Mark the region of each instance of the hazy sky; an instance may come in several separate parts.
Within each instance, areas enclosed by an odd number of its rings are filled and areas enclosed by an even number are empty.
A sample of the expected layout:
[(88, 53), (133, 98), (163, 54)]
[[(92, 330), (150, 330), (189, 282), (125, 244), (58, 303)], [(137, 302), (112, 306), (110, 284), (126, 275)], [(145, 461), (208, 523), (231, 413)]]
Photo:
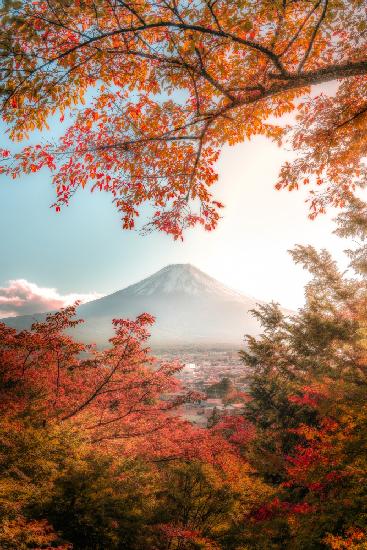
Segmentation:
[[(301, 268), (294, 266), (287, 250), (297, 243), (307, 243), (331, 249), (340, 261), (345, 244), (330, 234), (334, 226), (329, 215), (309, 222), (303, 193), (297, 192), (274, 191), (273, 187), (281, 162), (290, 155), (264, 138), (257, 138), (251, 142), (224, 149), (219, 162), (220, 176), (215, 195), (226, 205), (218, 229), (210, 234), (200, 229), (187, 233), (184, 243), (175, 242), (165, 234), (145, 236), (121, 230), (119, 216), (107, 194), (81, 191), (59, 215), (49, 208), (55, 197), (48, 172), (31, 175), (15, 181), (2, 177), (0, 184), (0, 303), (18, 300), (20, 313), (25, 302), (32, 303), (32, 289), (29, 285), (52, 294), (56, 300), (76, 294), (103, 294), (120, 289), (150, 274), (170, 263), (191, 263), (230, 286), (256, 298), (279, 301), (284, 307), (295, 308), (303, 303), (303, 286), (307, 278)], [(22, 288), (22, 297), (17, 295), (17, 285)], [(57, 134), (60, 129), (54, 125), (52, 133)], [(15, 281), (10, 291), (9, 279)]]

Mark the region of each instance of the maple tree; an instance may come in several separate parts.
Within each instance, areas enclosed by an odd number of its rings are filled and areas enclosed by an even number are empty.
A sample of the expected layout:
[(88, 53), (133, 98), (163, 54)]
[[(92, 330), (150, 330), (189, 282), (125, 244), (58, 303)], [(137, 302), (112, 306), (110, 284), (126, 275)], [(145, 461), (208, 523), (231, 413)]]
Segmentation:
[[(43, 322), (34, 323), (30, 330), (17, 331), (0, 322), (0, 542), (3, 548), (17, 549), (51, 547), (61, 550), (103, 548), (167, 548), (167, 540), (176, 541), (180, 548), (220, 548), (220, 540), (227, 537), (237, 523), (237, 536), (241, 536), (240, 512), (260, 504), (262, 491), (267, 491), (261, 480), (254, 484), (250, 477), (251, 470), (234, 445), (217, 430), (212, 431), (193, 426), (179, 416), (178, 409), (182, 403), (203, 397), (191, 392), (184, 392), (175, 377), (181, 365), (159, 361), (152, 356), (146, 344), (153, 318), (145, 313), (133, 320), (114, 320), (115, 334), (110, 340), (110, 347), (101, 351), (74, 340), (72, 331), (81, 321), (74, 318), (77, 306), (71, 306), (47, 316)], [(185, 497), (193, 512), (183, 520), (181, 507), (172, 507), (172, 489), (177, 486), (177, 499)], [(183, 472), (188, 484), (196, 487), (195, 493), (180, 495)], [(228, 509), (222, 507), (224, 496), (228, 503)]]
[[(175, 411), (182, 403), (200, 398), (199, 394), (179, 391), (179, 383), (174, 376), (182, 366), (177, 363), (158, 362), (144, 345), (149, 336), (148, 328), (153, 322), (153, 317), (147, 314), (139, 315), (135, 321), (125, 320), (114, 320), (115, 336), (110, 339), (111, 347), (102, 351), (96, 350), (93, 346), (77, 342), (66, 332), (82, 321), (73, 319), (77, 306), (70, 306), (56, 313), (48, 315), (44, 322), (34, 323), (31, 330), (19, 332), (0, 323), (0, 339), (1, 409), (18, 416), (31, 407), (44, 423), (66, 423), (76, 429), (82, 429), (86, 442), (93, 444), (118, 446), (119, 452), (133, 456), (143, 453), (145, 457), (189, 456), (197, 452), (195, 440), (202, 440), (204, 450), (204, 438), (187, 423), (177, 418)], [(212, 452), (209, 445), (206, 451)]]
[[(145, 229), (157, 228), (180, 238), (184, 228), (199, 223), (209, 230), (216, 226), (222, 204), (213, 199), (209, 188), (217, 179), (215, 164), (222, 147), (261, 134), (279, 143), (287, 134), (287, 128), (275, 119), (295, 110), (299, 115), (291, 141), (299, 154), (296, 161), (283, 166), (277, 186), (292, 189), (303, 183), (324, 184), (322, 193), (311, 192), (311, 216), (323, 211), (328, 203), (339, 205), (345, 201), (345, 192), (364, 182), (367, 59), (366, 55), (367, 9), (364, 0), (260, 0), (183, 0), (119, 0), (47, 1), (7, 0), (1, 9), (1, 83), (2, 117), (9, 126), (11, 139), (20, 140), (36, 129), (43, 129), (52, 114), (70, 115), (70, 125), (58, 142), (44, 142), (24, 148), (14, 155), (3, 149), (3, 171), (14, 177), (46, 167), (51, 170), (57, 195), (56, 210), (67, 203), (76, 190), (90, 182), (92, 188), (110, 192), (127, 228), (132, 228), (144, 202), (153, 204), (153, 214)], [(311, 86), (332, 81), (337, 83), (336, 93), (298, 101), (310, 93)]]

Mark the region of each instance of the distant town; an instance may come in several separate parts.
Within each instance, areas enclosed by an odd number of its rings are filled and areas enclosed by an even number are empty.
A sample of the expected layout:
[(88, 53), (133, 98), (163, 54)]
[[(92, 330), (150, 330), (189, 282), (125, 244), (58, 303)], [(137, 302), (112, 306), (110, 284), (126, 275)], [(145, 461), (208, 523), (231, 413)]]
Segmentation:
[(247, 369), (240, 358), (238, 350), (229, 349), (199, 349), (170, 350), (160, 351), (159, 358), (165, 361), (178, 360), (185, 365), (178, 376), (182, 384), (182, 392), (193, 391), (203, 394), (203, 399), (182, 405), (180, 411), (182, 416), (194, 424), (204, 427), (210, 427), (225, 416), (233, 416), (242, 414), (244, 408), (247, 395), (248, 374)]

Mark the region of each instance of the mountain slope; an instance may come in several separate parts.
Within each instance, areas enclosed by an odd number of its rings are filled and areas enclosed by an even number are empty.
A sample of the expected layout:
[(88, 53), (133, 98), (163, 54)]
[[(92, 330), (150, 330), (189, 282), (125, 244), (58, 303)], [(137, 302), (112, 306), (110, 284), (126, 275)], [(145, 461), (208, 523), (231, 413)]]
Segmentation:
[[(84, 324), (75, 330), (75, 335), (85, 340), (95, 342), (100, 345), (105, 344), (112, 333), (111, 319), (122, 317), (133, 317), (145, 311), (154, 315), (157, 321), (152, 330), (151, 344), (155, 346), (214, 345), (241, 345), (245, 333), (257, 334), (259, 326), (249, 312), (259, 302), (232, 290), (189, 264), (176, 264), (167, 266), (151, 276), (122, 290), (79, 306), (78, 315), (85, 320)], [(34, 320), (44, 318), (43, 314), (2, 319), (5, 323), (18, 329), (29, 327)]]

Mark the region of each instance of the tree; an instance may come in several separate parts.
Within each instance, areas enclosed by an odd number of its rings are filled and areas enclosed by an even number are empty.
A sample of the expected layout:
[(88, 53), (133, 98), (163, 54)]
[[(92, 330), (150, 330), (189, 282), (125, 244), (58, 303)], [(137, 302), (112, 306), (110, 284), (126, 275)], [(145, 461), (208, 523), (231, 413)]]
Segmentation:
[[(141, 455), (153, 457), (183, 456), (187, 458), (198, 451), (195, 440), (208, 455), (212, 452), (211, 443), (205, 446), (205, 432), (195, 429), (187, 422), (179, 419), (175, 411), (183, 402), (199, 399), (199, 395), (193, 392), (183, 393), (178, 391), (180, 387), (175, 375), (181, 368), (181, 364), (162, 362), (153, 357), (145, 344), (149, 336), (148, 329), (155, 319), (147, 314), (141, 314), (135, 321), (125, 320), (113, 320), (116, 335), (110, 339), (110, 347), (100, 352), (92, 346), (76, 342), (71, 335), (64, 333), (82, 321), (73, 319), (76, 306), (70, 306), (46, 317), (44, 322), (34, 323), (31, 329), (19, 332), (0, 323), (0, 392), (1, 406), (9, 418), (24, 414), (34, 415), (38, 423), (69, 426), (81, 431), (86, 442), (93, 445), (110, 446), (131, 457)], [(164, 398), (173, 393), (178, 393), (178, 398)]]
[(246, 416), (256, 428), (256, 435), (245, 451), (248, 460), (257, 467), (259, 474), (277, 489), (276, 497), (263, 504), (254, 516), (258, 530), (261, 523), (263, 536), (267, 532), (267, 542), (260, 540), (259, 547), (303, 549), (344, 548), (364, 548), (366, 543), (366, 486), (367, 466), (365, 450), (367, 433), (366, 426), (367, 411), (365, 399), (367, 381), (366, 358), (366, 265), (367, 211), (365, 202), (350, 196), (348, 208), (338, 216), (337, 235), (352, 236), (357, 243), (355, 249), (347, 251), (351, 261), (349, 271), (343, 274), (326, 251), (317, 252), (313, 247), (299, 246), (292, 253), (295, 260), (309, 270), (313, 276), (306, 288), (306, 306), (287, 320), (276, 306), (263, 307), (257, 314), (263, 323), (264, 331), (260, 338), (248, 338), (249, 349), (241, 355), (252, 372), (250, 386), (251, 399), (247, 405)]
[(206, 392), (209, 397), (213, 397), (226, 398), (233, 390), (233, 383), (231, 379), (227, 377), (223, 377), (220, 382), (213, 384), (207, 388)]
[(226, 456), (226, 466), (221, 469), (210, 464), (193, 460), (189, 462), (172, 463), (162, 471), (162, 481), (160, 487), (160, 495), (154, 518), (156, 537), (155, 542), (158, 549), (168, 549), (197, 550), (201, 549), (214, 550), (233, 550), (241, 548), (246, 538), (247, 521), (245, 519), (249, 512), (257, 507), (271, 492), (262, 482), (251, 477), (252, 473), (247, 464), (237, 456), (230, 454)]
[[(186, 481), (197, 488), (197, 494), (190, 497), (195, 508), (185, 533), (194, 536), (193, 548), (219, 548), (210, 527), (223, 505), (222, 497), (231, 504), (229, 516), (223, 508), (221, 518), (225, 525), (224, 532), (241, 532), (240, 512), (260, 503), (260, 497), (266, 489), (260, 481), (254, 485), (247, 465), (231, 442), (224, 439), (220, 431), (196, 428), (179, 417), (176, 409), (181, 403), (199, 396), (178, 392), (178, 398), (169, 397), (180, 387), (174, 376), (180, 367), (174, 363), (164, 363), (153, 357), (146, 345), (153, 318), (143, 313), (135, 320), (114, 320), (115, 336), (110, 339), (110, 348), (100, 351), (74, 340), (72, 330), (80, 321), (74, 319), (75, 305), (47, 316), (44, 322), (35, 323), (30, 329), (19, 332), (0, 323), (0, 548), (18, 549), (52, 547), (61, 550), (95, 550), (104, 548), (138, 550), (160, 546), (164, 532), (182, 528), (182, 509), (172, 505), (170, 482), (175, 479), (180, 489), (181, 472), (185, 472)], [(201, 532), (194, 517), (206, 518), (208, 526)], [(234, 503), (238, 491), (242, 496), (238, 503)], [(197, 486), (198, 475), (204, 486)]]
[(66, 462), (61, 475), (55, 480), (52, 493), (41, 510), (57, 530), (63, 533), (63, 537), (73, 543), (73, 548), (93, 550), (106, 548), (139, 550), (150, 545), (147, 526), (151, 522), (156, 504), (156, 496), (158, 481), (152, 466), (147, 463), (118, 457), (95, 451), (86, 453), (76, 459)]
[[(67, 203), (77, 188), (91, 182), (92, 188), (110, 192), (127, 228), (133, 227), (142, 203), (150, 202), (155, 210), (146, 228), (163, 230), (178, 239), (185, 227), (200, 223), (209, 231), (216, 226), (222, 205), (212, 198), (210, 187), (217, 179), (215, 164), (223, 144), (233, 144), (260, 133), (279, 143), (287, 130), (274, 119), (297, 109), (299, 124), (293, 137), (293, 145), (301, 154), (295, 162), (284, 166), (277, 186), (294, 189), (302, 182), (326, 183), (323, 193), (311, 195), (311, 216), (323, 211), (328, 203), (343, 204), (347, 190), (364, 183), (365, 170), (362, 160), (365, 153), (366, 89), (366, 6), (363, 0), (311, 0), (211, 1), (142, 0), (134, 1), (87, 0), (70, 3), (59, 0), (32, 2), (25, 0), (7, 0), (1, 9), (2, 112), (13, 139), (21, 139), (36, 128), (42, 129), (51, 115), (60, 112), (62, 121), (66, 113), (71, 114), (71, 124), (57, 144), (45, 143), (25, 148), (13, 157), (5, 149), (3, 172), (14, 177), (46, 167), (51, 170), (57, 195), (56, 210)], [(300, 103), (298, 99), (310, 93), (310, 86), (332, 81), (338, 82), (336, 96), (321, 96)]]

